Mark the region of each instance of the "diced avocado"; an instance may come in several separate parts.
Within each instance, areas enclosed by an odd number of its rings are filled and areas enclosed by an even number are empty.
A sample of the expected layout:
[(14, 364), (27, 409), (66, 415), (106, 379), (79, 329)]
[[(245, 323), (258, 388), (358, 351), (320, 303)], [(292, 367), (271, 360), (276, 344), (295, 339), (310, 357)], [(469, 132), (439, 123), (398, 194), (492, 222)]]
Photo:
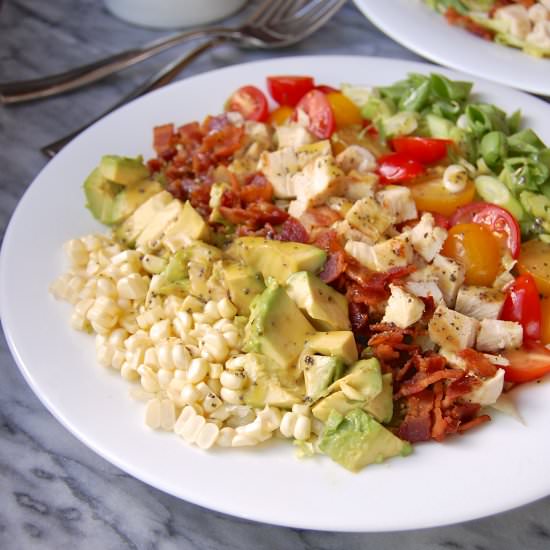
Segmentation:
[(354, 409), (344, 416), (335, 410), (331, 412), (319, 441), (319, 448), (333, 460), (349, 470), (356, 472), (369, 464), (381, 462), (388, 458), (399, 455), (406, 456), (411, 453), (412, 449), (410, 444), (398, 438), (380, 424), (370, 415), (359, 409)]
[(154, 290), (156, 293), (165, 295), (187, 293), (189, 289), (188, 262), (188, 258), (185, 251), (179, 251), (171, 257), (165, 269), (160, 273), (155, 281)]
[(285, 409), (291, 409), (294, 404), (299, 404), (302, 400), (298, 391), (282, 387), (276, 379), (262, 379), (248, 388), (244, 395), (244, 403), (251, 406), (259, 408), (266, 406), (273, 406)]
[(329, 356), (340, 357), (346, 365), (351, 365), (357, 361), (358, 357), (357, 347), (352, 331), (333, 331), (331, 332), (319, 332), (307, 339), (307, 348), (313, 353)]
[(374, 416), (376, 420), (382, 423), (386, 423), (390, 422), (393, 416), (393, 389), (392, 376), (391, 372), (386, 374), (382, 375), (382, 389), (380, 393), (372, 399), (367, 401), (363, 404), (362, 409)]
[(361, 360), (355, 363), (350, 370), (348, 374), (336, 380), (328, 389), (329, 393), (343, 389), (344, 384), (351, 388), (366, 401), (371, 400), (381, 393), (383, 384), (380, 365), (379, 361), (375, 358)]
[(167, 227), (162, 237), (162, 243), (170, 250), (174, 252), (188, 245), (190, 240), (197, 240), (208, 241), (210, 237), (210, 230), (209, 226), (199, 213), (193, 207), (188, 200), (186, 201), (176, 220)]
[(99, 167), (99, 169), (103, 177), (117, 184), (126, 186), (137, 183), (144, 179), (149, 177), (149, 171), (143, 162), (143, 157), (132, 158), (113, 155), (106, 155), (102, 157)]
[(262, 353), (284, 367), (289, 367), (295, 364), (309, 335), (316, 331), (289, 297), (284, 289), (275, 283), (272, 283), (253, 301), (250, 318), (245, 328), (245, 342), (244, 351)]
[(255, 271), (250, 267), (234, 262), (226, 262), (222, 269), (224, 279), (232, 302), (237, 307), (239, 315), (250, 315), (250, 304), (256, 296), (264, 291), (265, 285), (261, 273)]
[(167, 191), (161, 191), (151, 197), (135, 210), (133, 214), (122, 223), (122, 225), (115, 230), (115, 237), (130, 246), (134, 245), (137, 238), (152, 218), (173, 200), (173, 196)]
[(109, 225), (114, 224), (116, 219), (114, 212), (115, 199), (123, 187), (108, 180), (102, 176), (100, 171), (97, 167), (90, 174), (85, 181), (83, 186), (86, 199), (86, 205), (96, 219), (102, 223)]
[(287, 281), (286, 290), (290, 297), (318, 330), (327, 331), (349, 330), (351, 328), (348, 313), (348, 303), (346, 297), (329, 286), (316, 276), (306, 271), (301, 271), (290, 276)]
[(230, 190), (231, 188), (229, 184), (225, 182), (218, 182), (213, 184), (210, 190), (210, 195), (209, 206), (212, 210), (209, 219), (210, 222), (224, 223), (226, 221), (221, 214), (219, 208), (221, 205), (221, 200), (223, 195), (226, 190)]
[(159, 245), (166, 229), (176, 220), (182, 211), (182, 204), (178, 199), (174, 199), (161, 210), (153, 215), (138, 236), (136, 240), (136, 246), (145, 250), (154, 249)]
[(281, 284), (285, 284), (289, 276), (299, 271), (317, 272), (325, 264), (326, 254), (323, 250), (311, 245), (299, 243), (270, 240), (260, 237), (242, 237), (235, 240), (227, 250), (228, 256), (233, 259), (240, 260), (257, 271), (261, 272), (264, 278), (273, 277)]
[(190, 260), (207, 264), (211, 264), (221, 259), (222, 257), (222, 251), (218, 248), (200, 241), (196, 241), (185, 248), (185, 252)]
[(306, 393), (306, 399), (312, 402), (319, 398), (334, 380), (340, 377), (343, 371), (344, 367), (342, 359), (338, 357), (331, 357), (312, 354), (306, 351), (300, 356), (299, 369), (303, 371)]
[(140, 182), (126, 186), (116, 195), (113, 206), (113, 213), (114, 223), (119, 223), (127, 218), (142, 204), (152, 196), (162, 191), (162, 187), (159, 182), (152, 180), (142, 180)]
[(326, 423), (331, 411), (335, 410), (344, 415), (350, 411), (357, 408), (362, 408), (365, 402), (350, 399), (345, 395), (343, 391), (338, 391), (328, 395), (317, 402), (312, 408), (312, 413), (314, 417)]

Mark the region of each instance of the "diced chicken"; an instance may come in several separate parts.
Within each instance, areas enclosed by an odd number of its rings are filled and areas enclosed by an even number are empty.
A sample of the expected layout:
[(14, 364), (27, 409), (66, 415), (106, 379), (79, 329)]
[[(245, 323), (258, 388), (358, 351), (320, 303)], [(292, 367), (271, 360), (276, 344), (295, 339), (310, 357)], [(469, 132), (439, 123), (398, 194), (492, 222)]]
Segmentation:
[(550, 48), (550, 21), (546, 20), (547, 21), (540, 21), (536, 22), (533, 28), (526, 37), (526, 42), (535, 46), (542, 49), (546, 49)]
[(550, 0), (539, 0), (539, 3), (543, 5), (549, 12), (550, 10)]
[(345, 197), (353, 201), (368, 197), (373, 198), (375, 194), (378, 177), (376, 174), (372, 173), (363, 174), (355, 176), (353, 172), (351, 173), (345, 192)]
[(326, 201), (326, 203), (329, 207), (343, 216), (345, 216), (350, 209), (353, 205), (353, 202), (345, 198), (341, 197), (329, 197)]
[(420, 299), (405, 291), (400, 287), (396, 285), (390, 285), (391, 295), (388, 301), (382, 322), (394, 324), (401, 328), (406, 328), (420, 320), (424, 311), (424, 304)]
[(394, 217), (396, 223), (400, 223), (409, 220), (417, 218), (417, 211), (415, 203), (412, 197), (410, 189), (404, 186), (391, 186), (390, 184), (376, 194), (376, 199), (382, 207)]
[(358, 145), (350, 145), (336, 156), (336, 162), (342, 170), (347, 173), (353, 170), (360, 172), (370, 172), (374, 170), (377, 165), (374, 155), (367, 149)]
[(505, 373), (504, 369), (498, 369), (494, 376), (483, 381), (481, 384), (468, 394), (464, 396), (464, 399), (471, 402), (480, 404), (482, 406), (488, 406), (494, 404), (502, 393), (504, 385), (504, 375)]
[[(373, 246), (376, 242), (368, 238), (365, 234), (358, 230), (352, 227), (347, 220), (342, 220), (336, 222), (332, 224), (331, 228), (335, 230), (337, 234), (342, 236), (346, 241), (350, 240), (362, 242)], [(289, 213), (293, 216), (292, 212)]]
[(436, 281), (434, 280), (429, 280), (427, 281), (422, 281), (418, 282), (414, 281), (410, 281), (406, 282), (405, 286), (406, 290), (415, 295), (419, 297), (427, 298), (431, 297), (436, 305), (443, 301), (443, 295)]
[(383, 234), (392, 224), (394, 220), (393, 216), (381, 209), (380, 206), (374, 199), (366, 197), (355, 202), (353, 206), (346, 215), (346, 220), (354, 227), (362, 232), (370, 238), (378, 241)]
[(479, 320), (488, 319), (498, 319), (504, 303), (505, 295), (500, 291), (492, 288), (472, 286), (462, 286), (458, 292), (455, 307), (456, 311), (475, 318)]
[(497, 276), (493, 284), (493, 288), (501, 291), (505, 289), (509, 284), (515, 280), (514, 276), (508, 271), (504, 271), (499, 275)]
[(479, 326), (479, 321), (464, 315), (448, 308), (441, 303), (436, 309), (428, 325), (428, 331), (431, 339), (442, 348), (452, 351), (458, 351), (467, 348), (473, 347)]
[(346, 252), (355, 258), (363, 265), (374, 271), (384, 272), (393, 267), (404, 267), (410, 264), (412, 259), (413, 251), (409, 243), (404, 239), (399, 237), (395, 237), (372, 246), (362, 242), (352, 241), (348, 241), (345, 246)]
[(446, 303), (448, 307), (454, 307), (458, 291), (464, 282), (465, 275), (465, 271), (463, 266), (454, 260), (438, 254), (433, 260), (432, 267), (434, 275), (437, 277), (438, 285), (442, 292)]
[(438, 353), (445, 358), (450, 366), (464, 370), (468, 368), (465, 360), (456, 353), (445, 348), (441, 348)]
[[(539, 2), (532, 5), (528, 10), (528, 15), (529, 19), (533, 22), (544, 21), (548, 19), (550, 14), (549, 8), (546, 8), (543, 4)], [(550, 0), (548, 3), (550, 7)]]
[(447, 237), (447, 231), (440, 227), (434, 227), (434, 220), (433, 215), (429, 213), (425, 213), (411, 231), (411, 242), (415, 250), (428, 262), (432, 261), (441, 249)]
[(476, 348), (480, 351), (496, 353), (506, 349), (517, 348), (521, 346), (523, 338), (523, 330), (521, 324), (516, 322), (490, 319), (486, 319), (482, 321), (477, 339)]
[(485, 353), (482, 354), (493, 364), (497, 366), (509, 366), (510, 362), (507, 358), (502, 355), (497, 355)]
[(255, 142), (265, 147), (270, 146), (271, 144), (271, 133), (270, 129), (267, 124), (255, 121), (250, 120), (246, 120), (244, 124), (245, 134)]
[(298, 125), (284, 125), (276, 127), (276, 133), (278, 148), (292, 147), (295, 148), (310, 144), (314, 141), (314, 137), (305, 127)]
[(531, 26), (527, 9), (522, 4), (511, 4), (497, 9), (493, 18), (506, 22), (508, 30), (512, 36), (521, 39), (525, 39), (530, 30)]

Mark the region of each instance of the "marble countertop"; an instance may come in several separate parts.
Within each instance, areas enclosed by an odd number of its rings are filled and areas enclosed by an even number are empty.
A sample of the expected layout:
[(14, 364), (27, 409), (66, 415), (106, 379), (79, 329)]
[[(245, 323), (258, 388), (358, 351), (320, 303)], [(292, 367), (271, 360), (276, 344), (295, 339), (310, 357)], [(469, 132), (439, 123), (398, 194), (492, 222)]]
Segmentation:
[[(550, 498), (499, 515), (463, 524), (426, 530), (385, 534), (322, 533), (258, 524), (215, 513), (177, 499), (136, 480), (99, 457), (63, 428), (37, 399), (23, 379), (10, 354), (2, 332), (0, 339), (0, 548), (8, 550), (49, 549), (209, 549), (295, 549), (352, 550), (370, 548), (379, 550), (400, 549), (512, 550), (521, 547), (532, 550), (550, 547)], [(133, 27), (113, 18), (97, 0), (43, 2), (39, 0), (12, 0), (4, 3), (0, 13), (0, 81), (31, 78), (59, 71), (160, 36), (161, 32)], [(46, 162), (39, 150), (43, 146), (97, 115), (142, 81), (172, 56), (169, 52), (86, 89), (50, 100), (9, 107), (0, 107), (0, 237), (22, 194)], [(283, 55), (335, 53), (351, 53), (416, 60), (420, 58), (377, 31), (349, 2), (325, 28), (297, 46), (277, 53)], [(211, 51), (199, 59), (181, 76), (198, 73), (230, 64), (275, 55), (256, 51), (244, 51), (226, 47)]]

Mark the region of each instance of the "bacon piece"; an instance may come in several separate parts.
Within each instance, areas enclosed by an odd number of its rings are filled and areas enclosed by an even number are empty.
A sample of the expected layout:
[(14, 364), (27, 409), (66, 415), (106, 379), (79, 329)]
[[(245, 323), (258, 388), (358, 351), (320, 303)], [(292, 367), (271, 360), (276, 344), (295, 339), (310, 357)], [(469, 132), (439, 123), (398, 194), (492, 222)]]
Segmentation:
[(403, 382), (400, 389), (396, 395), (397, 397), (415, 394), (425, 389), (429, 386), (441, 380), (455, 380), (464, 376), (464, 372), (456, 369), (444, 369), (433, 373), (418, 372), (411, 378)]
[(346, 260), (347, 256), (344, 252), (340, 251), (330, 252), (324, 267), (319, 276), (325, 283), (332, 283), (341, 275), (345, 272), (348, 264)]
[(452, 7), (448, 7), (444, 14), (449, 24), (461, 27), (475, 35), (487, 40), (492, 41), (494, 38), (494, 32), (476, 23), (471, 17), (462, 14)]
[[(278, 240), (302, 243), (307, 243), (309, 240), (309, 236), (303, 225), (296, 218), (290, 217), (283, 222), (279, 233), (275, 234), (274, 238)], [(322, 272), (321, 277), (322, 279)]]
[(491, 417), (488, 415), (480, 415), (469, 421), (464, 423), (462, 423), (458, 426), (457, 431), (462, 433), (468, 430), (486, 422), (491, 420)]
[(333, 252), (343, 252), (344, 249), (341, 240), (340, 236), (334, 230), (330, 229), (318, 233), (315, 238), (313, 244), (324, 250), (328, 253)]
[[(262, 174), (258, 173), (251, 176), (245, 184), (239, 188), (238, 193), (240, 199), (245, 205), (260, 201), (264, 201), (269, 202), (273, 200), (273, 188), (271, 184)], [(234, 179), (238, 181), (233, 173)]]
[(406, 401), (407, 414), (399, 426), (397, 434), (401, 438), (413, 443), (421, 441), (427, 441), (431, 438), (432, 424), (431, 414), (433, 409), (434, 399), (433, 390), (427, 389), (413, 396), (408, 397)]
[(467, 348), (458, 352), (458, 356), (464, 359), (468, 370), (482, 377), (491, 377), (495, 375), (497, 371), (497, 367), (488, 360), (482, 353), (470, 348)]
[(481, 384), (481, 380), (469, 375), (467, 375), (462, 378), (453, 381), (447, 386), (443, 403), (444, 408), (449, 408), (455, 400), (473, 391), (475, 387)]
[(369, 320), (367, 308), (364, 304), (362, 304), (351, 302), (349, 305), (349, 316), (352, 329), (355, 334), (362, 334), (369, 328), (368, 324)]
[(331, 208), (327, 206), (318, 206), (316, 207), (310, 207), (307, 212), (312, 218), (315, 226), (322, 227), (330, 227), (334, 223), (341, 220), (342, 218), (340, 214)]
[(220, 160), (231, 156), (240, 148), (244, 137), (244, 128), (230, 125), (227, 125), (208, 133), (204, 138), (201, 147), (201, 151), (207, 153), (216, 159)]
[(153, 147), (158, 155), (160, 155), (164, 152), (172, 147), (172, 140), (174, 136), (174, 124), (166, 124), (164, 125), (154, 127), (153, 132)]

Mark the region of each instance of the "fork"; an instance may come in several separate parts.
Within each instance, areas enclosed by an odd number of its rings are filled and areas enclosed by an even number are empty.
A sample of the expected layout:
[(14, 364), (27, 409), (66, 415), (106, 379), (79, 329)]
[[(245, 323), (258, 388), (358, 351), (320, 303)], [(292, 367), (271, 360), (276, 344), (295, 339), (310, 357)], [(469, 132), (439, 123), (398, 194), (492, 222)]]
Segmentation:
[(165, 50), (193, 39), (209, 37), (236, 42), (245, 46), (267, 49), (289, 46), (301, 40), (316, 30), (344, 4), (346, 0), (264, 0), (255, 13), (240, 26), (235, 28), (209, 27), (176, 34), (153, 42), (139, 48), (128, 50), (59, 74), (32, 80), (0, 83), (0, 102), (7, 104), (48, 97), (84, 86), (160, 53)]

